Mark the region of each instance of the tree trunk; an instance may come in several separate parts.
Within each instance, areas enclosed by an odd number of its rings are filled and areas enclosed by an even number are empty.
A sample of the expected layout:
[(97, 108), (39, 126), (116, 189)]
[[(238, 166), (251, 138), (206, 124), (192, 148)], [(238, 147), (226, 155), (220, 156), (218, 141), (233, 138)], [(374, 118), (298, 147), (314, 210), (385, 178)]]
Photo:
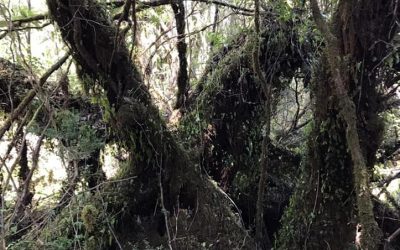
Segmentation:
[[(176, 141), (166, 127), (159, 115), (156, 107), (152, 104), (151, 99), (138, 71), (131, 63), (127, 49), (123, 41), (116, 41), (115, 37), (118, 31), (115, 27), (111, 25), (104, 11), (96, 1), (89, 0), (84, 2), (76, 0), (47, 0), (52, 17), (60, 28), (63, 37), (73, 51), (74, 58), (81, 68), (80, 72), (88, 76), (94, 82), (98, 80), (106, 92), (110, 107), (114, 110), (111, 125), (114, 132), (121, 144), (128, 148), (131, 154), (129, 165), (120, 171), (120, 178), (135, 177), (135, 180), (128, 185), (111, 185), (106, 187), (113, 193), (108, 199), (114, 200), (113, 209), (117, 210), (124, 206), (128, 217), (120, 216), (116, 233), (133, 240), (136, 230), (126, 230), (126, 223), (124, 219), (131, 221), (131, 216), (152, 217), (155, 208), (166, 207), (171, 217), (175, 209), (185, 209), (193, 211), (194, 215), (192, 227), (181, 233), (199, 237), (198, 241), (180, 241), (174, 238), (172, 242), (164, 242), (178, 247), (203, 242), (213, 243), (215, 235), (220, 234), (221, 239), (218, 245), (224, 248), (232, 248), (243, 244), (245, 248), (251, 249), (253, 244), (251, 239), (243, 240), (247, 235), (236, 221), (229, 208), (227, 199), (222, 192), (201, 175), (187, 154)], [(160, 194), (159, 175), (161, 175), (161, 185), (164, 192)], [(161, 195), (165, 204), (158, 204), (158, 199)], [(164, 230), (169, 230), (168, 225), (164, 225)]]
[[(339, 1), (338, 9), (330, 27), (319, 12), (318, 2), (311, 0), (311, 7), (315, 21), (326, 42), (325, 53), (319, 63), (319, 70), (315, 71), (314, 88), (315, 101), (314, 116), (314, 128), (309, 138), (309, 156), (303, 165), (303, 174), (297, 191), (285, 216), (283, 229), (280, 236), (280, 242), (282, 249), (298, 247), (306, 248), (310, 247), (319, 248), (342, 249), (354, 244), (363, 249), (377, 249), (383, 234), (375, 221), (369, 185), (369, 172), (374, 164), (376, 151), (381, 139), (382, 123), (378, 116), (379, 109), (377, 104), (378, 96), (377, 87), (380, 82), (377, 72), (380, 65), (374, 61), (381, 61), (387, 52), (377, 41), (389, 41), (393, 36), (389, 28), (393, 22), (394, 7), (390, 1)], [(307, 235), (303, 236), (295, 233), (293, 229), (298, 225), (304, 224), (306, 220)], [(312, 201), (304, 203), (307, 198)], [(339, 143), (332, 143), (333, 139)], [(341, 215), (341, 210), (346, 210)], [(325, 238), (326, 232), (330, 232)]]

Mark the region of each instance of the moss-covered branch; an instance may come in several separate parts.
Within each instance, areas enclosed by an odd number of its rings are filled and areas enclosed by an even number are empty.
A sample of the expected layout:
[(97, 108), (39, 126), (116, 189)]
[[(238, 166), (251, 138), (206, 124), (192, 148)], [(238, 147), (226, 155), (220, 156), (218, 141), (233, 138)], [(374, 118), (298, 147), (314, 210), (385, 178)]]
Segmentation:
[[(135, 176), (135, 180), (128, 185), (110, 185), (103, 193), (112, 193), (106, 200), (113, 200), (113, 206), (108, 210), (117, 211), (123, 208), (125, 213), (119, 217), (119, 223), (115, 230), (117, 234), (128, 234), (124, 226), (124, 220), (132, 216), (151, 217), (160, 197), (159, 174), (162, 182), (164, 203), (171, 216), (174, 208), (187, 209), (195, 209), (196, 218), (192, 218), (194, 227), (181, 234), (187, 234), (211, 243), (213, 237), (217, 234), (223, 235), (219, 244), (228, 246), (242, 243), (241, 235), (245, 235), (242, 227), (234, 222), (231, 211), (227, 206), (226, 199), (223, 194), (206, 179), (202, 177), (188, 155), (176, 141), (159, 115), (158, 109), (152, 104), (150, 96), (137, 69), (132, 65), (127, 48), (123, 41), (115, 44), (117, 31), (110, 22), (104, 11), (96, 1), (90, 0), (84, 2), (72, 0), (47, 0), (51, 15), (58, 25), (65, 41), (72, 49), (74, 58), (80, 66), (80, 73), (87, 76), (94, 82), (99, 82), (106, 92), (111, 107), (114, 111), (111, 123), (112, 129), (121, 144), (130, 151), (130, 162), (126, 167), (120, 170), (119, 178), (125, 178)], [(198, 244), (198, 242), (184, 242), (174, 241), (175, 246), (186, 244)], [(247, 240), (243, 247), (251, 248), (252, 240)], [(204, 234), (204, 227), (211, 229)]]

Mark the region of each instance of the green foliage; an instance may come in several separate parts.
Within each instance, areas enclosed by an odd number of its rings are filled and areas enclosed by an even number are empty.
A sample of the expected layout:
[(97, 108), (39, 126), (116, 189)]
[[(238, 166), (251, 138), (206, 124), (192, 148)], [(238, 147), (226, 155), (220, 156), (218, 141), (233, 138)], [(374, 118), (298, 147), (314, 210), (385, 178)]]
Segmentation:
[(274, 9), (277, 12), (280, 19), (285, 22), (291, 20), (293, 16), (293, 12), (291, 7), (288, 5), (286, 1), (275, 1), (277, 2), (273, 2), (275, 6)]
[[(14, 242), (8, 246), (8, 249), (16, 250), (31, 249), (67, 250), (72, 249), (87, 249), (85, 250), (109, 249), (114, 239), (110, 229), (115, 225), (115, 217), (107, 212), (108, 207), (107, 203), (102, 200), (106, 198), (104, 194), (99, 193), (94, 196), (88, 193), (83, 193), (74, 197), (69, 205), (61, 211), (55, 219), (51, 221), (39, 232), (37, 232), (32, 235), (28, 234), (16, 242)], [(40, 234), (37, 237), (36, 233)]]
[(12, 244), (8, 245), (8, 249), (13, 250), (35, 249), (58, 250), (66, 250), (73, 249), (74, 240), (71, 239), (63, 236), (58, 236), (54, 241), (45, 243), (44, 245), (38, 247), (38, 243), (34, 241), (19, 241)]
[[(99, 138), (96, 134), (96, 131), (86, 122), (81, 120), (80, 114), (76, 111), (70, 110), (61, 110), (55, 114), (54, 121), (54, 126), (50, 128), (45, 132), (47, 137), (56, 139), (62, 142), (59, 146), (59, 153), (61, 156), (65, 156), (70, 160), (88, 159), (92, 153), (102, 147), (104, 144), (103, 138)], [(34, 130), (38, 130), (37, 126)]]
[(399, 120), (400, 114), (400, 110), (396, 109), (394, 109), (382, 114), (382, 115), (386, 125), (383, 141), (383, 144), (395, 144), (395, 143), (399, 136), (400, 126), (400, 118)]
[(207, 34), (207, 41), (208, 39), (209, 43), (212, 43), (215, 47), (219, 48), (223, 45), (226, 40), (226, 38), (223, 34), (214, 32), (210, 32), (208, 33)]

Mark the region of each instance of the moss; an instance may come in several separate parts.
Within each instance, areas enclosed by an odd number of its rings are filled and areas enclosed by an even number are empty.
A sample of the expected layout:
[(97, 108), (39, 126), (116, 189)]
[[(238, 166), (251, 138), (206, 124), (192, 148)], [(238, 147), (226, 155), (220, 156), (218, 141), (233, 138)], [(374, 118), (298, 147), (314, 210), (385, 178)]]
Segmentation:
[[(335, 107), (335, 100), (331, 96), (327, 85), (318, 84), (318, 88), (312, 85), (315, 95), (314, 120), (311, 132), (308, 136), (307, 152), (302, 162), (301, 175), (296, 187), (289, 206), (282, 220), (282, 228), (278, 236), (277, 249), (325, 249), (328, 244), (331, 249), (347, 249), (355, 238), (354, 230), (355, 226), (352, 222), (354, 218), (352, 212), (354, 208), (353, 185), (351, 161), (346, 145), (346, 130), (344, 124), (339, 118), (339, 114)], [(314, 83), (325, 83), (326, 73), (317, 71)]]
[(91, 204), (88, 204), (83, 207), (81, 214), (81, 218), (84, 224), (85, 228), (88, 233), (92, 233), (94, 231), (96, 223), (98, 223), (96, 221), (98, 217), (99, 213), (98, 209)]
[(299, 246), (301, 246), (304, 239), (304, 232), (307, 232), (307, 225), (310, 225), (313, 219), (314, 215), (309, 216), (306, 204), (304, 198), (306, 190), (308, 186), (309, 182), (307, 181), (310, 176), (305, 162), (307, 162), (307, 156), (303, 160), (301, 167), (301, 174), (300, 179), (296, 181), (297, 185), (294, 194), (291, 196), (289, 204), (287, 207), (281, 220), (282, 227), (277, 234), (274, 249), (290, 250), (291, 249), (300, 249)]

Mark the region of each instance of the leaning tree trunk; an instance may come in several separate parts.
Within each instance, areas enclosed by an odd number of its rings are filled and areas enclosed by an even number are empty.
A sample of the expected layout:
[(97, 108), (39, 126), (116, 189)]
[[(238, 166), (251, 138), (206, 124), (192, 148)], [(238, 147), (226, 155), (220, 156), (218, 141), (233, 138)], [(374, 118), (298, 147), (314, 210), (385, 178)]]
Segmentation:
[[(135, 177), (134, 181), (126, 185), (110, 185), (106, 187), (115, 199), (113, 206), (116, 210), (124, 206), (125, 216), (120, 216), (116, 229), (116, 234), (123, 235), (126, 242), (130, 235), (134, 239), (134, 227), (127, 231), (126, 225), (134, 225), (133, 216), (152, 217), (155, 206), (160, 216), (160, 222), (169, 223), (174, 211), (187, 210), (193, 215), (188, 219), (192, 221), (192, 226), (180, 234), (188, 234), (197, 241), (179, 241), (179, 234), (172, 240), (168, 226), (164, 225), (168, 238), (164, 241), (164, 245), (186, 246), (198, 244), (204, 242), (224, 248), (232, 248), (240, 246), (251, 249), (252, 239), (242, 240), (248, 237), (230, 211), (225, 195), (205, 178), (201, 176), (189, 157), (168, 130), (159, 115), (157, 108), (153, 105), (148, 91), (145, 86), (137, 69), (133, 66), (124, 42), (119, 39), (118, 30), (112, 25), (103, 9), (96, 1), (90, 0), (83, 2), (79, 0), (47, 0), (52, 17), (60, 28), (63, 38), (70, 47), (81, 72), (94, 82), (99, 83), (105, 90), (110, 107), (113, 111), (111, 125), (114, 132), (120, 141), (120, 145), (124, 145), (131, 153), (129, 165), (120, 174), (120, 178)], [(218, 243), (214, 242), (216, 234), (221, 236)], [(91, 234), (91, 229), (86, 231)]]

